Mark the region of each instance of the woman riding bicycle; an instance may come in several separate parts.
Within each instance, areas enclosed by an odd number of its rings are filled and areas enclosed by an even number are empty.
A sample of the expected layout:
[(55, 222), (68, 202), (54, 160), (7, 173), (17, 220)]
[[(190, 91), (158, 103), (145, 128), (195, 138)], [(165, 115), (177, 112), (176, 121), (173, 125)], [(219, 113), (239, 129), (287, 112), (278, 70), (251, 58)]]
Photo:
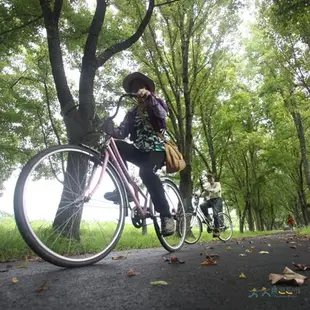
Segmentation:
[(211, 220), (210, 216), (208, 212), (208, 208), (212, 208), (213, 210), (214, 224), (215, 228), (213, 232), (213, 237), (218, 237), (220, 232), (219, 231), (219, 218), (217, 214), (222, 211), (223, 206), (222, 202), (221, 193), (221, 186), (220, 182), (215, 182), (215, 178), (213, 174), (208, 174), (207, 177), (208, 182), (205, 183), (203, 187), (204, 187), (204, 191), (202, 195), (203, 196), (210, 198), (200, 205), (200, 207), (207, 219)]
[[(116, 139), (120, 139), (116, 143), (120, 154), (126, 165), (127, 160), (140, 168), (139, 175), (150, 194), (153, 203), (156, 211), (160, 213), (162, 236), (174, 235), (174, 221), (171, 215), (168, 203), (160, 178), (154, 173), (164, 165), (165, 159), (165, 148), (163, 140), (156, 134), (166, 128), (167, 106), (164, 102), (155, 96), (155, 84), (150, 78), (139, 72), (135, 72), (125, 77), (123, 81), (123, 87), (127, 93), (138, 93), (138, 100), (136, 105), (128, 111), (119, 127), (115, 128), (113, 121), (108, 119), (104, 125), (104, 131)], [(119, 198), (117, 191), (105, 193), (104, 197), (108, 200), (118, 202)], [(129, 144), (122, 140), (129, 136), (133, 144)]]

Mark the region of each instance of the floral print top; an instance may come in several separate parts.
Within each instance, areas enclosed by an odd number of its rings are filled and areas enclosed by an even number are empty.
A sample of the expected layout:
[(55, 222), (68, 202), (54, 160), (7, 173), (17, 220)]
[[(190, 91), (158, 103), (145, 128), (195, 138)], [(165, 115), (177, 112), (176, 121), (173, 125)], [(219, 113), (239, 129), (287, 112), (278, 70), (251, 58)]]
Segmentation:
[(165, 151), (165, 148), (163, 140), (156, 134), (155, 130), (154, 130), (149, 122), (149, 116), (147, 112), (145, 110), (144, 115), (145, 120), (143, 117), (139, 114), (141, 113), (137, 113), (134, 120), (134, 126), (136, 129), (137, 133), (137, 137), (135, 141), (135, 146), (140, 150), (145, 152), (156, 151)]

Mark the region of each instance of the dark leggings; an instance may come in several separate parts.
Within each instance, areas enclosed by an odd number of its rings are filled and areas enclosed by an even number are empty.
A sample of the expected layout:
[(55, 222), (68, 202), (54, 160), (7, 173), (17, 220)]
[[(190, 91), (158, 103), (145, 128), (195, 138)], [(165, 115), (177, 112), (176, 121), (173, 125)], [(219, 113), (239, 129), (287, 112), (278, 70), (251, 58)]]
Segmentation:
[(171, 215), (168, 202), (166, 198), (162, 183), (159, 177), (154, 173), (163, 166), (165, 158), (165, 151), (160, 152), (160, 151), (143, 152), (138, 149), (132, 144), (130, 144), (124, 141), (116, 140), (116, 144), (118, 148), (120, 154), (127, 167), (126, 160), (132, 163), (140, 168), (139, 174), (150, 195), (156, 211), (160, 213), (161, 217), (171, 217)]
[[(222, 212), (223, 205), (222, 204), (222, 198), (212, 198), (208, 200), (200, 205), (200, 207), (202, 211), (206, 217), (209, 217), (208, 208), (212, 208), (213, 209), (214, 225), (217, 230), (219, 227), (219, 218), (217, 214), (220, 212)], [(221, 217), (221, 221), (223, 224), (223, 220)]]

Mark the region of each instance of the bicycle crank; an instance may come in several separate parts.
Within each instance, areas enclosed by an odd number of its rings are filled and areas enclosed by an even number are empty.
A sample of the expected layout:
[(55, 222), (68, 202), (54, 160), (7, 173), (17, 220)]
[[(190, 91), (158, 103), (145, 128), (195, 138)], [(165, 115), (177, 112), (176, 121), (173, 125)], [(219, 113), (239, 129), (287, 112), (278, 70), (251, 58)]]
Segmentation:
[(142, 217), (138, 214), (137, 209), (135, 206), (131, 211), (131, 218), (133, 226), (137, 228), (141, 228), (143, 225), (143, 221)]

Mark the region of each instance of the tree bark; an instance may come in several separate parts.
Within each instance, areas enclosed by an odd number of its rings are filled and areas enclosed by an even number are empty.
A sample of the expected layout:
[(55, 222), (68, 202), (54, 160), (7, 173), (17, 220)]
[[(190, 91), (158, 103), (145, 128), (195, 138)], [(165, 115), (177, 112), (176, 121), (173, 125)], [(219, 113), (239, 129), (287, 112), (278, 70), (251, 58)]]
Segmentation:
[(310, 173), (309, 162), (307, 156), (307, 148), (305, 134), (304, 128), (301, 116), (299, 112), (293, 111), (291, 113), (296, 129), (300, 147), (300, 149), (305, 176), (306, 181), (308, 189), (310, 190)]
[(245, 222), (247, 211), (247, 206), (246, 206), (242, 213), (239, 224), (239, 228), (241, 233), (244, 233), (244, 228)]
[(81, 157), (80, 154), (74, 153), (70, 153), (68, 158), (64, 181), (64, 187), (58, 209), (54, 221), (53, 226), (55, 230), (62, 235), (68, 237), (78, 240), (80, 239), (80, 225), (84, 203), (84, 191), (86, 183), (86, 178), (85, 178), (88, 166), (88, 157)]
[(248, 206), (247, 209), (248, 220), (249, 230), (251, 231), (255, 231), (254, 220), (253, 221), (252, 207), (251, 202), (247, 200), (247, 202), (246, 202)]

